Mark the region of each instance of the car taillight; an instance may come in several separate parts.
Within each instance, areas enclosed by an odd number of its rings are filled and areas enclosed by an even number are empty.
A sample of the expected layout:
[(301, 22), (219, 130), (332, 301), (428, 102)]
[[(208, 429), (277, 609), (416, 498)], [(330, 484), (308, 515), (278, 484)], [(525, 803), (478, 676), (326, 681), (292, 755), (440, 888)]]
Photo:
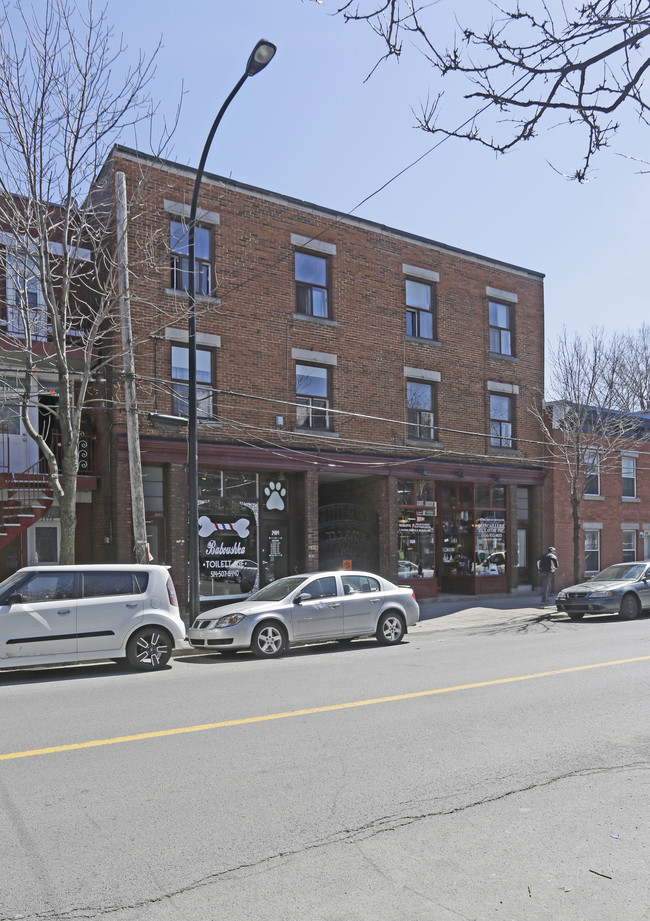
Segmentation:
[(413, 600), (417, 601), (416, 597), (415, 593), (416, 592), (412, 591), (412, 596)]
[(169, 577), (166, 584), (169, 602), (173, 606), (177, 607), (177, 601), (175, 592), (173, 584)]

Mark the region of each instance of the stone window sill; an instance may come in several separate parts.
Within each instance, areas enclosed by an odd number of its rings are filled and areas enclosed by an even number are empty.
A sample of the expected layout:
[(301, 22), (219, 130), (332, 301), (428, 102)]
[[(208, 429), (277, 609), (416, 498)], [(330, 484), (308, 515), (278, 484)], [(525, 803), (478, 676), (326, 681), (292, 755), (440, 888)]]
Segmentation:
[(334, 320), (327, 318), (298, 313), (293, 313), (294, 319), (320, 324), (333, 327), (338, 327), (338, 322)]

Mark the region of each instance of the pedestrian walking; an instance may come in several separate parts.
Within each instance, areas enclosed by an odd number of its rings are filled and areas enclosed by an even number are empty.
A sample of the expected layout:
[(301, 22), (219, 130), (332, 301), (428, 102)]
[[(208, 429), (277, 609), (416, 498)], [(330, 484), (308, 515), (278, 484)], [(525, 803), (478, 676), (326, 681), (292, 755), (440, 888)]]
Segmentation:
[(544, 607), (550, 605), (549, 595), (554, 572), (559, 566), (555, 548), (551, 546), (537, 561), (537, 566), (541, 575), (542, 585), (542, 592), (541, 605)]

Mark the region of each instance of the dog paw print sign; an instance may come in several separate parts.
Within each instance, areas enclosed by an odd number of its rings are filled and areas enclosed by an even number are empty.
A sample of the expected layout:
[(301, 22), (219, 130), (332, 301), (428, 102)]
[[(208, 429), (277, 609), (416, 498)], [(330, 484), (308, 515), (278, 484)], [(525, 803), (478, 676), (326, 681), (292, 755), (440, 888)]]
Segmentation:
[(286, 507), (286, 499), (287, 491), (285, 485), (278, 477), (269, 481), (263, 489), (265, 506), (268, 511), (284, 511)]

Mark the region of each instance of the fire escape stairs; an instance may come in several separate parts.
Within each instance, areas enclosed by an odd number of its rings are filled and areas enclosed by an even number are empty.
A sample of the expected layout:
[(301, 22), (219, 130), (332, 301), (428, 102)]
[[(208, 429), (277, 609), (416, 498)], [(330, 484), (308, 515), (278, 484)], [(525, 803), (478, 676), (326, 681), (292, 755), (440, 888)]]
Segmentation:
[(0, 549), (9, 545), (46, 514), (52, 505), (53, 492), (47, 476), (41, 469), (43, 463), (39, 462), (21, 473), (0, 473)]

